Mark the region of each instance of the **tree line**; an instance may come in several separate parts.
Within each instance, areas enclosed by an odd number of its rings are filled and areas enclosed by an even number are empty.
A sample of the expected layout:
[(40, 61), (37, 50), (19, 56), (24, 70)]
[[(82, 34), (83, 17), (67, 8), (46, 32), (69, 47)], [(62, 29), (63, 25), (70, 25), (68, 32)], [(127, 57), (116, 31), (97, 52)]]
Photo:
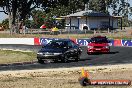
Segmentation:
[(132, 15), (132, 8), (130, 5), (130, 0), (0, 0), (0, 7), (2, 7), (4, 12), (4, 13), (9, 15), (9, 28), (12, 29), (14, 25), (15, 27), (17, 24), (17, 31), (15, 32), (19, 33), (19, 28), (20, 26), (25, 24), (26, 22), (28, 23), (30, 22), (26, 20), (29, 19), (31, 16), (33, 19), (33, 20), (32, 24), (40, 26), (39, 24), (43, 24), (43, 22), (45, 22), (49, 24), (53, 23), (56, 20), (52, 19), (55, 17), (53, 16), (57, 17), (66, 15), (77, 12), (77, 11), (81, 11), (85, 9), (87, 6), (87, 9), (96, 11), (105, 13), (110, 14), (109, 9), (111, 9), (111, 11), (112, 15), (117, 16), (123, 16), (124, 26), (126, 26), (128, 22), (128, 17)]

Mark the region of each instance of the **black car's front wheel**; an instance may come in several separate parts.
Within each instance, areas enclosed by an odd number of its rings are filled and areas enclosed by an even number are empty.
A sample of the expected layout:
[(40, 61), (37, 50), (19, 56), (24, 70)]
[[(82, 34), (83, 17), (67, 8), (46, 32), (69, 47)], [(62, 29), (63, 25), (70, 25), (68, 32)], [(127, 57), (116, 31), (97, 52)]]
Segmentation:
[(53, 59), (54, 63), (58, 62), (59, 61), (55, 59), (54, 61)]
[(38, 63), (43, 64), (44, 64), (44, 61), (40, 59), (38, 59)]
[(61, 61), (65, 63), (66, 63), (70, 60), (69, 59), (66, 53), (62, 58)]
[(76, 58), (75, 56), (75, 60), (77, 63), (80, 59), (80, 54), (78, 54)]

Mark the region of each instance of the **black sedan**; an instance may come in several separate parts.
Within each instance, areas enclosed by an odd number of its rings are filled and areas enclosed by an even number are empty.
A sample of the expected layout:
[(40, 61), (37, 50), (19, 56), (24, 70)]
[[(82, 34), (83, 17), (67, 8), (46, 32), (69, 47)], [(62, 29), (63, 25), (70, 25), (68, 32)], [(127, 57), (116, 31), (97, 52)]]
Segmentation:
[(82, 50), (78, 44), (77, 44), (73, 41), (69, 39), (62, 39), (58, 40), (54, 40), (47, 44), (48, 45), (42, 46), (42, 49), (38, 51), (37, 56), (38, 61), (39, 63), (43, 63), (48, 60), (57, 61), (68, 62), (70, 58), (71, 59), (75, 59), (73, 60), (77, 61), (81, 58), (80, 57)]

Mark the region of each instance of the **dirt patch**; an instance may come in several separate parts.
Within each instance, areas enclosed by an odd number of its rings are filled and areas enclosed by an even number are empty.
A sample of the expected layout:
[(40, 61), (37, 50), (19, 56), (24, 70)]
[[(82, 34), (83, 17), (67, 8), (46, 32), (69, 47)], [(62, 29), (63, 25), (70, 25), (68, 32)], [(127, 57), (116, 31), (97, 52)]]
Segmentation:
[[(78, 82), (78, 78), (80, 77), (81, 71), (80, 69), (83, 67), (78, 67), (76, 68), (67, 68), (51, 69), (47, 69), (29, 70), (11, 71), (6, 71), (0, 72), (0, 83), (1, 87), (0, 88), (82, 88)], [(88, 71), (90, 74), (90, 79), (128, 79), (132, 81), (132, 65), (128, 64), (130, 65), (112, 65), (106, 66), (88, 67), (84, 67), (84, 69)], [(101, 86), (103, 87), (97, 86), (91, 86), (86, 88), (132, 88), (132, 86)]]

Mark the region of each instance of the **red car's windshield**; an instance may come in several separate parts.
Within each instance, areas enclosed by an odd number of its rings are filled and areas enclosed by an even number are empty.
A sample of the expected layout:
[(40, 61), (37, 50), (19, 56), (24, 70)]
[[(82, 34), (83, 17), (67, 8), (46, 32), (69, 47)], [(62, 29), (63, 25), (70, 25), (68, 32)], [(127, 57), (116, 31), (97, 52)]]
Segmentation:
[(108, 41), (106, 37), (101, 37), (97, 38), (99, 37), (93, 37), (95, 38), (91, 38), (90, 42), (95, 43), (108, 43)]

